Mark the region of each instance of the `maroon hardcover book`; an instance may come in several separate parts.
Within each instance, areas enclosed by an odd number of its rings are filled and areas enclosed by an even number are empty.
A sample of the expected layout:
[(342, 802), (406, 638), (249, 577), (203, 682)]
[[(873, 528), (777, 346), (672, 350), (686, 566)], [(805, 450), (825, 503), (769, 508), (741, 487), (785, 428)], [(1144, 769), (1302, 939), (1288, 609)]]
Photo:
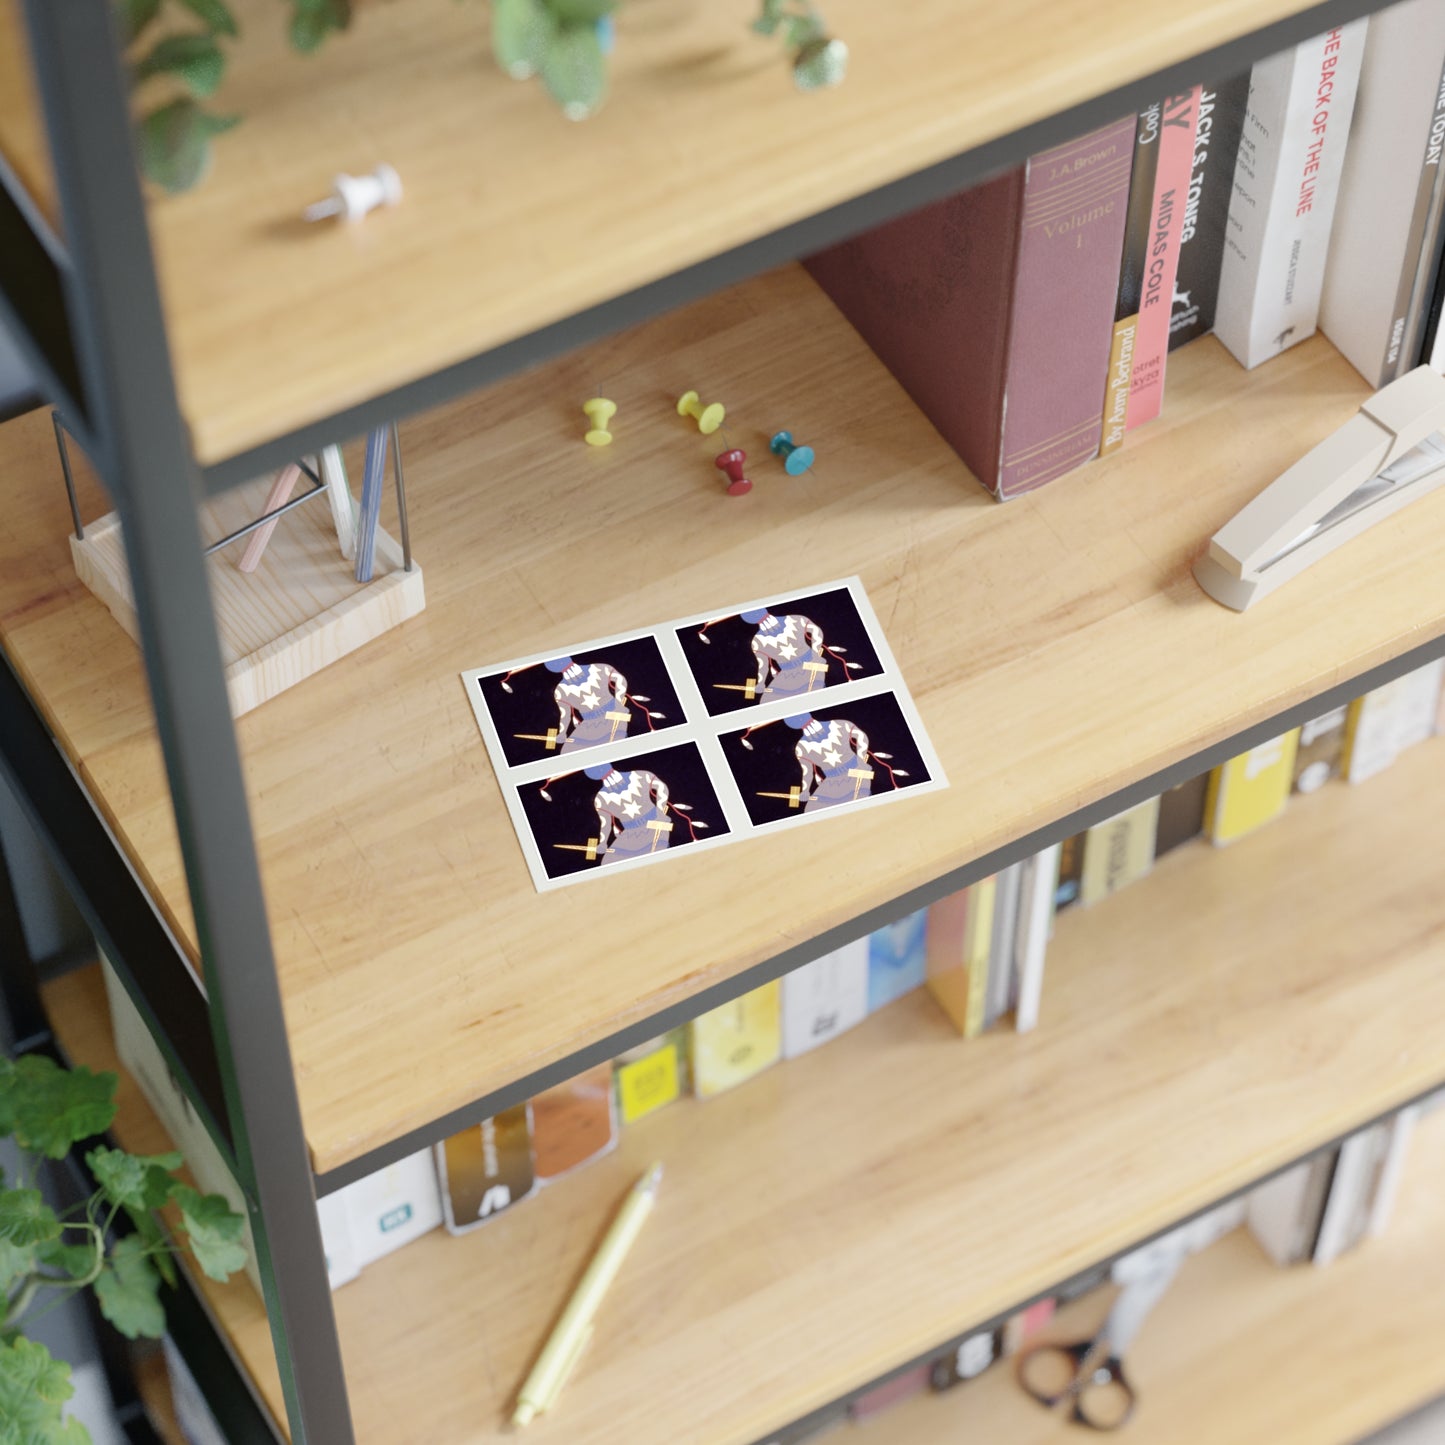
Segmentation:
[(1129, 116), (1066, 145), (1035, 155), (1023, 167), (808, 258), (811, 273), (976, 475), (1001, 499), (1033, 489), (1094, 457), (1098, 447), (1133, 152), (1135, 117)]

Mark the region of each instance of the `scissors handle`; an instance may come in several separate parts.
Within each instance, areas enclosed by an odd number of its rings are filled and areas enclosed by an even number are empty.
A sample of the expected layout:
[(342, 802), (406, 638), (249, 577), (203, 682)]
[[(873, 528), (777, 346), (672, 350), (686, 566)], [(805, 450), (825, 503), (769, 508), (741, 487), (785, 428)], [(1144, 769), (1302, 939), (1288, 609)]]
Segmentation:
[(1136, 1394), (1125, 1376), (1121, 1360), (1110, 1348), (1106, 1340), (1097, 1338), (1071, 1343), (1041, 1343), (1020, 1357), (1017, 1376), (1025, 1392), (1051, 1410), (1066, 1400), (1071, 1403), (1069, 1418), (1076, 1423), (1102, 1432), (1120, 1429), (1132, 1416)]

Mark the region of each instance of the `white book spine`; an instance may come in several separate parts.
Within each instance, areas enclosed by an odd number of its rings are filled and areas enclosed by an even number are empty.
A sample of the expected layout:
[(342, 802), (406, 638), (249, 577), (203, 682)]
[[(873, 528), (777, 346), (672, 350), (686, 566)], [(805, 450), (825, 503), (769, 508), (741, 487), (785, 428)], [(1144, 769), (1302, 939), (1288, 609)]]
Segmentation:
[(1367, 21), (1361, 18), (1259, 63), (1254, 69), (1230, 204), (1215, 326), (1219, 338), (1244, 366), (1251, 368), (1315, 333), (1328, 246), (1362, 59)]
[(1001, 871), (997, 878), (985, 1008), (984, 1027), (989, 1028), (1008, 1009), (1014, 988), (1016, 936), (1020, 913), (1020, 894), (1024, 862), (1019, 862)]
[(1315, 1266), (1325, 1266), (1334, 1261), (1352, 1242), (1352, 1223), (1357, 1215), (1362, 1191), (1368, 1186), (1373, 1148), (1372, 1131), (1367, 1129), (1349, 1137), (1342, 1143), (1312, 1258)]
[(1369, 1236), (1378, 1236), (1387, 1228), (1395, 1206), (1410, 1140), (1421, 1114), (1421, 1106), (1409, 1106), (1399, 1112), (1389, 1124), (1388, 1144), (1370, 1205), (1366, 1231)]
[(1048, 941), (1052, 930), (1061, 845), (1055, 844), (1028, 860), (1020, 901), (1015, 964), (1018, 980), (1015, 1026), (1019, 1032), (1031, 1031), (1038, 1023)]
[(781, 988), (782, 1050), (784, 1058), (793, 1058), (818, 1046), (861, 1022), (867, 1013), (869, 943), (866, 936), (784, 975)]

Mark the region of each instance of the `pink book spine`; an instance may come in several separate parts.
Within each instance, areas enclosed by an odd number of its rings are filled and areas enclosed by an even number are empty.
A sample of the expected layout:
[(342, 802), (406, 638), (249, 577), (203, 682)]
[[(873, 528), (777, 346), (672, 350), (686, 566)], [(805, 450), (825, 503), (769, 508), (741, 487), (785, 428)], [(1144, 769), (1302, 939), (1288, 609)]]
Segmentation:
[(1136, 335), (1132, 375), (1126, 415), (1126, 431), (1158, 417), (1162, 407), (1169, 332), (1186, 205), (1191, 180), (1201, 89), (1197, 88), (1168, 98), (1163, 107), (1153, 210), (1153, 224)]

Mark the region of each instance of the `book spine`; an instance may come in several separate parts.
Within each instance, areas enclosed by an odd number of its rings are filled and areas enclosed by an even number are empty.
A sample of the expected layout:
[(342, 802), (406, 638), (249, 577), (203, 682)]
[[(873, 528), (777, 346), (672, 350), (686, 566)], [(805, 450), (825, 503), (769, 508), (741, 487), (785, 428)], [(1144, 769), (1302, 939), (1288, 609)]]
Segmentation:
[(1197, 131), (1170, 318), (1169, 347), (1170, 351), (1212, 330), (1214, 325), (1229, 204), (1249, 88), (1248, 72), (1201, 93)]
[(1208, 831), (1211, 843), (1222, 845), (1235, 841), (1276, 818), (1285, 807), (1292, 784), (1299, 728), (1267, 741), (1221, 765), (1214, 772), (1207, 801)]
[(968, 980), (965, 1018), (962, 1032), (965, 1038), (977, 1037), (984, 1030), (997, 884), (997, 878), (991, 877), (979, 881), (972, 889), (966, 949), (966, 959)]
[(968, 990), (967, 943), (972, 906), (971, 889), (962, 889), (929, 906), (926, 934), (926, 979), (929, 992), (961, 1033), (966, 1023)]
[(1018, 244), (1019, 250), (1005, 364), (1004, 407), (1000, 433), (996, 491), (1001, 500), (1033, 489), (1095, 457), (1102, 427), (1097, 405), (1108, 367), (1110, 317), (1122, 239), (1132, 157), (1133, 118), (1126, 118), (1030, 159), (1026, 169)]
[(1178, 267), (1186, 204), (1191, 180), (1201, 89), (1197, 87), (1166, 99), (1162, 110), (1148, 259), (1135, 339), (1129, 395), (1126, 408), (1126, 429), (1133, 429), (1157, 417), (1162, 407), (1170, 321)]
[(1126, 429), (1129, 392), (1133, 369), (1135, 341), (1151, 232), (1162, 106), (1156, 103), (1146, 108), (1137, 119), (1109, 357), (1107, 366), (1099, 455), (1107, 455), (1122, 445)]
[(1395, 1206), (1410, 1141), (1421, 1114), (1420, 1106), (1406, 1106), (1388, 1124), (1388, 1143), (1370, 1202), (1366, 1231), (1369, 1236), (1378, 1236), (1387, 1228)]
[(1018, 961), (1018, 993), (1015, 1014), (1015, 1027), (1020, 1033), (1032, 1030), (1038, 1022), (1048, 942), (1054, 911), (1062, 845), (1055, 844), (1028, 860), (1021, 901)]
[(1080, 904), (1090, 906), (1147, 874), (1153, 865), (1160, 799), (1156, 796), (1089, 829), (1085, 836), (1083, 870), (1081, 879)]
[(1363, 50), (1366, 20), (1337, 28), (1257, 65), (1252, 73), (1249, 104), (1236, 165), (1216, 319), (1216, 335), (1244, 366), (1251, 368), (1312, 335), (1317, 326), (1326, 257)]
[(1014, 984), (1014, 956), (1019, 919), (1020, 893), (1024, 864), (1020, 862), (1000, 871), (996, 892), (983, 1028), (989, 1029), (1009, 1008)]
[(1413, 369), (1418, 338), (1420, 323), (1418, 313), (1429, 301), (1419, 293), (1429, 283), (1429, 267), (1424, 264), (1424, 248), (1427, 234), (1432, 228), (1432, 217), (1445, 193), (1440, 182), (1442, 149), (1445, 145), (1445, 70), (1443, 66), (1437, 83), (1404, 250), (1404, 257), (1397, 281), (1394, 314), (1391, 321), (1384, 368), (1376, 385), (1381, 386)]

